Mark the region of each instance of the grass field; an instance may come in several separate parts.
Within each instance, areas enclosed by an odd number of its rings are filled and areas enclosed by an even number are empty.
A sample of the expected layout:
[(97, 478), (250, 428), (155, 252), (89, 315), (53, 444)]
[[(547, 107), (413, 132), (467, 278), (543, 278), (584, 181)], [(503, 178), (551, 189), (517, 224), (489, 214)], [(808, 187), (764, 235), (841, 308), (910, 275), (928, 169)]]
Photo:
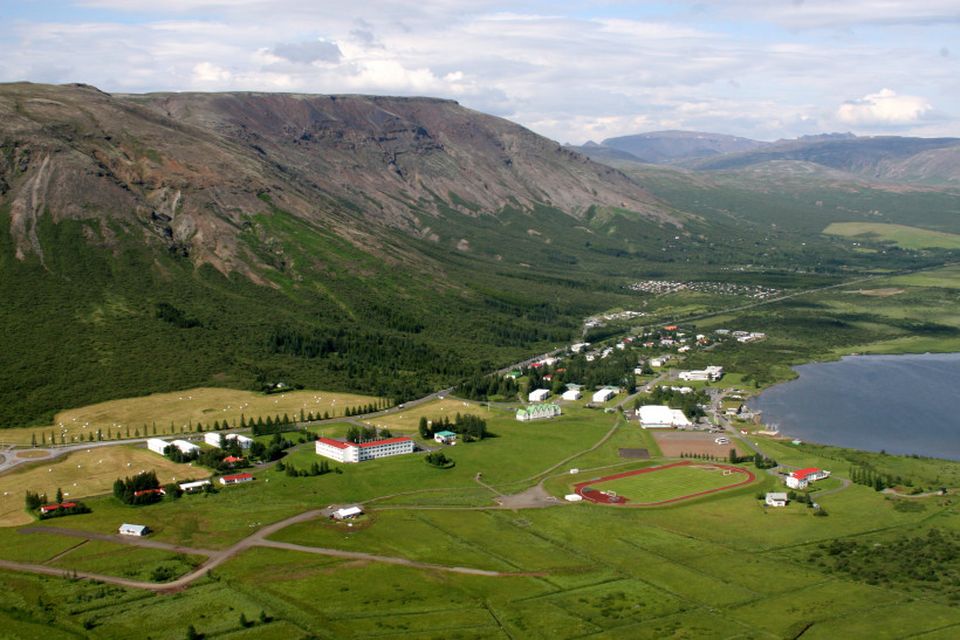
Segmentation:
[(63, 411), (57, 414), (54, 425), (47, 427), (13, 428), (0, 430), (0, 439), (7, 444), (30, 444), (34, 436), (54, 434), (58, 440), (63, 433), (68, 443), (73, 437), (85, 439), (100, 428), (105, 436), (108, 430), (123, 437), (132, 437), (136, 429), (142, 437), (155, 432), (160, 435), (169, 434), (172, 424), (175, 434), (200, 422), (208, 427), (215, 421), (237, 424), (242, 414), (248, 418), (289, 415), (290, 419), (299, 419), (301, 410), (321, 415), (328, 412), (331, 417), (343, 415), (345, 408), (375, 403), (378, 399), (371, 396), (334, 392), (303, 390), (267, 395), (248, 391), (219, 388), (195, 388), (181, 391), (115, 400)]
[[(162, 483), (173, 481), (209, 477), (210, 471), (199, 468), (195, 469), (185, 464), (178, 464), (145, 449), (126, 446), (110, 446), (90, 449), (70, 454), (49, 462), (39, 462), (28, 467), (0, 476), (0, 526), (14, 526), (32, 522), (31, 518), (24, 510), (24, 492), (28, 490), (45, 493), (52, 501), (58, 487), (62, 489), (65, 498), (75, 499), (110, 492), (114, 481), (119, 477), (131, 476), (143, 470), (154, 470)], [(80, 516), (71, 516), (50, 521), (67, 521)]]
[(835, 222), (827, 226), (822, 233), (833, 235), (856, 238), (861, 237), (870, 240), (889, 241), (904, 249), (920, 249), (931, 248), (960, 249), (960, 235), (897, 224), (857, 222)]
[(620, 477), (613, 476), (610, 480), (602, 479), (577, 484), (578, 490), (585, 486), (600, 491), (614, 493), (632, 505), (655, 504), (664, 503), (719, 490), (749, 481), (750, 476), (746, 473), (707, 464), (681, 464), (645, 468), (637, 472), (622, 472), (630, 474)]
[(487, 418), (496, 415), (507, 415), (502, 410), (498, 411), (470, 401), (447, 397), (442, 400), (436, 400), (402, 410), (398, 413), (390, 414), (381, 418), (365, 421), (371, 425), (397, 431), (409, 432), (417, 431), (420, 417), (424, 416), (429, 420), (433, 420), (447, 416), (453, 421), (457, 413), (472, 413)]

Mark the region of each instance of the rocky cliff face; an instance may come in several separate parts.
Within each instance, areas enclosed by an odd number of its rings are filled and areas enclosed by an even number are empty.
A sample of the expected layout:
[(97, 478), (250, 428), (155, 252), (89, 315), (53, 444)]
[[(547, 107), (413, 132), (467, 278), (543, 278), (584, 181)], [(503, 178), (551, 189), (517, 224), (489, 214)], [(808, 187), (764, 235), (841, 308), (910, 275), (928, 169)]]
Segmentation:
[(118, 234), (127, 234), (226, 272), (240, 272), (257, 281), (258, 259), (237, 240), (250, 215), (267, 210), (264, 200), (367, 248), (378, 246), (377, 229), (388, 227), (431, 239), (431, 218), (455, 211), (472, 216), (495, 215), (506, 207), (523, 209), (547, 203), (577, 218), (594, 206), (626, 208), (652, 218), (666, 218), (657, 202), (630, 178), (510, 122), (462, 108), (454, 102), (434, 99), (241, 93), (229, 94), (109, 95), (90, 86), (0, 85), (0, 206), (9, 207), (11, 230), (18, 258), (45, 255), (36, 233), (39, 217), (95, 219), (101, 231), (89, 239), (111, 247)]

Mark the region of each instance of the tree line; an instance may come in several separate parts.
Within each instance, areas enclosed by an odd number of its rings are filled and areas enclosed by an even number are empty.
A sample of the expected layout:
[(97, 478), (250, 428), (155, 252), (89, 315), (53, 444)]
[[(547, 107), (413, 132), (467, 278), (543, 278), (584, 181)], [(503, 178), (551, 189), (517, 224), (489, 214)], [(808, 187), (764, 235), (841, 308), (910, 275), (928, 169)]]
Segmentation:
[(425, 416), (421, 416), (418, 427), (420, 437), (424, 439), (432, 439), (435, 433), (442, 431), (450, 431), (461, 436), (461, 441), (466, 442), (483, 439), (492, 436), (487, 430), (487, 422), (482, 418), (473, 414), (463, 414), (457, 413), (453, 422), (447, 415), (429, 422)]

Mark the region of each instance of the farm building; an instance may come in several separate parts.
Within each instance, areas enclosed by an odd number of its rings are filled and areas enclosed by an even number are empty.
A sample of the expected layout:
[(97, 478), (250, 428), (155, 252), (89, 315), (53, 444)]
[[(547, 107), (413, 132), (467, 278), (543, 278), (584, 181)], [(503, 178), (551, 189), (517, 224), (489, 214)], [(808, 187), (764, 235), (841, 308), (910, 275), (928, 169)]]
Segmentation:
[(528, 402), (542, 402), (548, 398), (551, 394), (549, 389), (537, 389), (528, 393)]
[(203, 491), (207, 487), (213, 485), (209, 480), (202, 480), (198, 481), (179, 483), (179, 489), (186, 493), (193, 493)]
[(219, 479), (219, 482), (224, 485), (233, 485), (254, 481), (254, 476), (249, 473), (242, 473), (233, 475), (223, 476)]
[(551, 418), (555, 416), (561, 415), (562, 411), (558, 405), (551, 403), (546, 403), (542, 404), (534, 404), (517, 410), (515, 418), (519, 421), (525, 421)]
[(692, 425), (681, 410), (676, 410), (664, 405), (643, 405), (637, 411), (637, 415), (643, 429), (660, 428), (684, 428)]
[(234, 441), (238, 444), (241, 449), (248, 449), (253, 444), (254, 440), (247, 436), (240, 434), (231, 434), (226, 434), (225, 439), (228, 441)]
[(805, 468), (790, 473), (786, 478), (786, 485), (792, 489), (806, 489), (809, 484), (818, 480), (826, 478), (830, 476), (830, 472), (817, 468)]
[(317, 454), (343, 463), (356, 463), (368, 460), (397, 455), (408, 454), (414, 452), (414, 441), (408, 437), (397, 437), (358, 443), (354, 443), (322, 437), (315, 442), (315, 449)]
[(563, 400), (573, 401), (581, 399), (582, 395), (579, 389), (569, 389), (561, 395)]
[(120, 535), (141, 536), (146, 536), (150, 529), (145, 525), (129, 524), (125, 523), (120, 526), (118, 531)]
[(40, 514), (46, 514), (57, 511), (59, 509), (68, 509), (76, 507), (78, 503), (72, 502), (63, 502), (65, 503), (44, 505), (39, 508)]
[(149, 488), (135, 491), (133, 495), (136, 497), (141, 497), (141, 496), (154, 494), (162, 496), (166, 496), (166, 491), (162, 488)]
[(434, 434), (434, 440), (439, 443), (451, 445), (456, 444), (456, 440), (457, 434), (453, 432), (449, 431), (441, 431)]
[(619, 389), (614, 387), (603, 387), (603, 388), (595, 392), (592, 397), (592, 402), (599, 403), (605, 402), (611, 399), (619, 393)]
[(768, 492), (765, 496), (765, 504), (768, 506), (779, 507), (783, 507), (787, 506), (788, 500), (787, 494), (783, 492)]
[(208, 445), (219, 448), (222, 447), (222, 443), (225, 439), (224, 435), (218, 432), (207, 432), (204, 436), (204, 442)]
[(722, 379), (724, 372), (722, 366), (709, 366), (704, 369), (698, 370), (683, 371), (678, 374), (680, 380), (689, 381), (716, 381)]
[(332, 517), (338, 520), (344, 520), (362, 515), (364, 512), (362, 508), (358, 506), (353, 506), (349, 507), (341, 508), (333, 512)]
[(162, 439), (158, 438), (149, 438), (147, 441), (147, 448), (151, 451), (163, 455), (166, 448), (169, 444), (168, 442)]
[(177, 448), (184, 455), (195, 453), (199, 454), (200, 450), (199, 446), (185, 440), (179, 439), (169, 443), (169, 445)]

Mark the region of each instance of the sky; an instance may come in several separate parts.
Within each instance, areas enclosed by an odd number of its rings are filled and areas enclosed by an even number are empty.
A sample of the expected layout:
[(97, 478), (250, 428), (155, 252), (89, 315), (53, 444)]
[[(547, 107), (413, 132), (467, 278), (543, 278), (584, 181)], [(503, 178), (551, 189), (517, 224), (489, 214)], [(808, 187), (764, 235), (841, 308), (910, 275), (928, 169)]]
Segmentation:
[(575, 144), (643, 132), (670, 129), (706, 131), (770, 140), (827, 132), (851, 132), (861, 135), (960, 136), (960, 0), (710, 0), (665, 2), (616, 0), (465, 0), (334, 0), (0, 0), (0, 81), (83, 82), (109, 92), (238, 90), (435, 96), (454, 99), (467, 107), (507, 118), (558, 141)]

